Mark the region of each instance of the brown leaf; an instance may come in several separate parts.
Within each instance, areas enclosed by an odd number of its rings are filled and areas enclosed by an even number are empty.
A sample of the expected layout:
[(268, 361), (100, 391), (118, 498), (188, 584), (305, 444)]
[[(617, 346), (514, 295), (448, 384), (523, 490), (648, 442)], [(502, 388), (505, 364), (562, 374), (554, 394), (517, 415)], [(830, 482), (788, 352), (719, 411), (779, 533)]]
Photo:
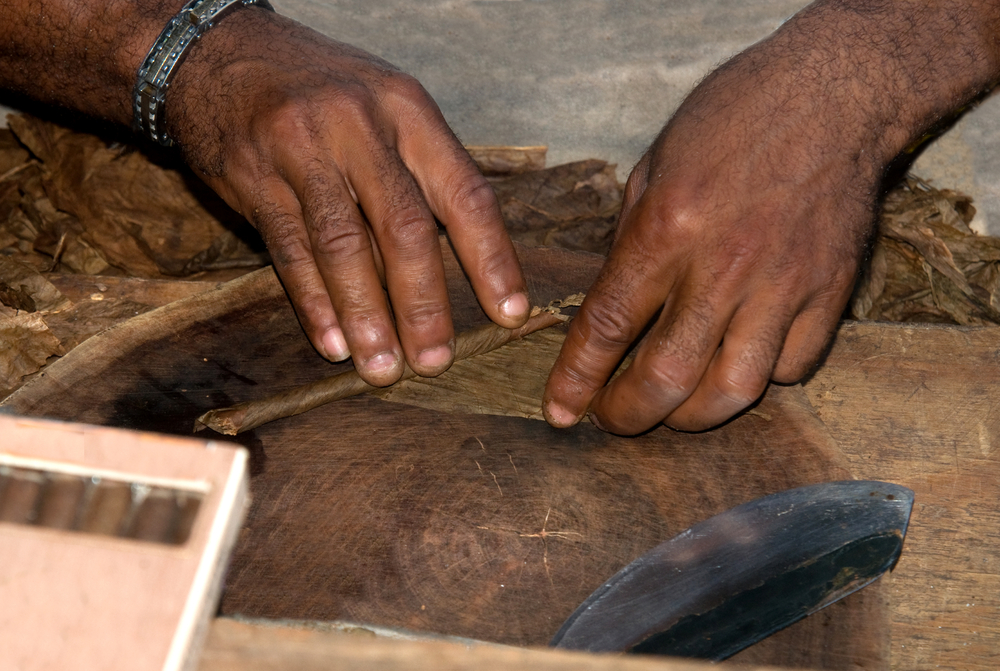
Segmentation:
[(587, 160), (523, 174), (491, 179), (512, 238), (527, 245), (556, 245), (571, 249), (605, 253), (609, 248), (622, 198), (623, 188), (617, 181), (614, 166), (598, 160)]
[(70, 131), (40, 120), (22, 116), (11, 118), (11, 125), (17, 135), (43, 162), (45, 192), (57, 210), (73, 215), (82, 225), (82, 238), (111, 264), (135, 276), (154, 277), (183, 274), (193, 258), (211, 247), (222, 234), (238, 230), (252, 239), (256, 236), (243, 219), (227, 207), (202, 183), (181, 166), (158, 165), (139, 152), (110, 147), (99, 137)]
[(483, 174), (489, 176), (510, 175), (545, 169), (547, 146), (530, 146), (526, 147), (510, 146), (466, 146), (467, 150)]
[(49, 282), (33, 268), (8, 257), (0, 257), (0, 286), (5, 286), (31, 300), (34, 310), (41, 312), (57, 312), (70, 306), (71, 302), (67, 299)]
[(855, 292), (851, 302), (851, 314), (856, 319), (876, 319), (876, 303), (885, 290), (887, 271), (886, 251), (884, 246), (876, 246), (859, 282), (858, 288)]
[(9, 390), (16, 386), (23, 377), (39, 370), (50, 356), (63, 354), (63, 349), (58, 339), (50, 332), (41, 315), (37, 313), (21, 313), (13, 315), (0, 316), (0, 390)]
[(0, 182), (8, 172), (17, 168), (28, 162), (30, 155), (18, 141), (9, 129), (0, 129)]
[[(880, 218), (879, 233), (872, 255), (872, 266), (862, 274), (852, 299), (852, 313), (855, 317), (896, 321), (922, 321), (974, 325), (1000, 322), (998, 283), (1000, 259), (1000, 238), (976, 235), (968, 226), (976, 211), (968, 197), (954, 191), (934, 189), (917, 178), (910, 177), (887, 195)], [(878, 265), (885, 261), (884, 273)]]
[(13, 308), (18, 311), (32, 312), (36, 312), (36, 306), (34, 301), (29, 292), (23, 287), (13, 287), (0, 280), (0, 303), (8, 307)]

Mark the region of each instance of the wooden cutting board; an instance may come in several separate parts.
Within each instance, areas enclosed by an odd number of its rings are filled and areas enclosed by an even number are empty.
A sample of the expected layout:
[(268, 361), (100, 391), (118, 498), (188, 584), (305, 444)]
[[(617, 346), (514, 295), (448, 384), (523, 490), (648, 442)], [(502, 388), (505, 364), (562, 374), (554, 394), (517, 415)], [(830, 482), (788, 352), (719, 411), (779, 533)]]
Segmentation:
[[(560, 432), (537, 420), (423, 408), (366, 397), (350, 399), (262, 427), (236, 438), (251, 451), (253, 506), (238, 545), (222, 602), (222, 612), (275, 618), (342, 619), (525, 645), (544, 645), (561, 623), (594, 588), (638, 555), (701, 519), (753, 498), (800, 485), (851, 477), (845, 461), (799, 387), (776, 388), (751, 412), (710, 433), (684, 434), (661, 428), (631, 440), (603, 433), (588, 424)], [(346, 368), (323, 361), (308, 344), (274, 275), (262, 271), (140, 316), (83, 343), (3, 403), (17, 413), (183, 434), (189, 433), (195, 417), (210, 408), (263, 396)], [(842, 669), (888, 667), (886, 595), (876, 585), (740, 654), (741, 661)], [(551, 249), (520, 249), (534, 301), (539, 304), (587, 289), (599, 268), (601, 257)], [(485, 321), (457, 264), (449, 255), (447, 268), (457, 330)]]

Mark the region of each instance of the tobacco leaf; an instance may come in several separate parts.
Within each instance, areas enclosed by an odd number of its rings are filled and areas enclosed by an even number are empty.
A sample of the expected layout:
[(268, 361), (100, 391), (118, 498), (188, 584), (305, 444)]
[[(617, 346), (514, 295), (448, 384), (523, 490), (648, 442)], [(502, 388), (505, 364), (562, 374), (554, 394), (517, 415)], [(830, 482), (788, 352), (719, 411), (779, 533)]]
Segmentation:
[(63, 355), (64, 350), (58, 338), (48, 328), (45, 317), (67, 309), (73, 305), (58, 289), (31, 266), (9, 257), (0, 256), (0, 391), (8, 392), (16, 388), (22, 379), (40, 369), (52, 355)]
[(10, 258), (0, 257), (0, 288), (6, 287), (9, 295), (21, 301), (22, 305), (12, 305), (3, 300), (0, 293), (0, 301), (9, 307), (35, 312), (53, 313), (68, 308), (71, 304), (56, 287), (33, 268), (25, 264)]
[(70, 350), (90, 337), (122, 322), (174, 301), (218, 287), (219, 283), (209, 282), (173, 280), (156, 280), (70, 274), (53, 274), (48, 277), (58, 289), (73, 302), (72, 307), (54, 314), (46, 314), (44, 318), (52, 333), (58, 338), (66, 350)]
[[(74, 246), (66, 259), (85, 272), (92, 272), (99, 263), (92, 251), (128, 275), (142, 277), (180, 276), (204, 269), (198, 259), (208, 257), (210, 266), (219, 264), (221, 252), (229, 255), (225, 264), (258, 267), (264, 261), (257, 236), (244, 220), (180, 165), (158, 164), (139, 152), (111, 144), (96, 135), (77, 133), (30, 116), (11, 116), (8, 121), (20, 141), (41, 161), (44, 192), (56, 210), (77, 220), (81, 226), (74, 228), (63, 216), (62, 227), (79, 235), (86, 247)], [(58, 230), (57, 222), (51, 217), (40, 216), (41, 221)], [(236, 234), (249, 242), (236, 246), (229, 240)], [(47, 226), (35, 222), (40, 234)]]
[(592, 159), (521, 174), (489, 178), (497, 196), (511, 237), (524, 244), (534, 246), (558, 246), (570, 249), (606, 254), (609, 249), (622, 200), (623, 188), (617, 181), (614, 164)]
[[(380, 391), (360, 378), (356, 370), (348, 370), (327, 378), (304, 384), (265, 398), (211, 410), (198, 417), (195, 422), (195, 432), (208, 428), (227, 435), (236, 435), (275, 420), (293, 416), (332, 402), (363, 393)], [(454, 357), (456, 362), (476, 358), (537, 332), (565, 322), (570, 318), (560, 313), (560, 305), (579, 305), (582, 300), (581, 295), (577, 294), (544, 309), (535, 308), (527, 322), (519, 328), (508, 329), (493, 323), (488, 323), (461, 333), (456, 337)], [(406, 366), (398, 384), (418, 377), (410, 367)], [(447, 371), (437, 378), (437, 382), (448, 375)]]
[(21, 166), (29, 160), (30, 155), (17, 140), (12, 132), (8, 128), (0, 129), (0, 183), (6, 177), (8, 172)]
[(465, 146), (466, 149), (484, 175), (489, 176), (509, 175), (525, 173), (545, 169), (547, 146), (531, 146), (527, 147), (507, 146)]
[(565, 333), (558, 329), (546, 329), (526, 336), (522, 339), (471, 359), (456, 361), (446, 374), (433, 378), (416, 378), (404, 381), (390, 387), (375, 390), (368, 393), (385, 400), (437, 410), (447, 408), (454, 412), (513, 416), (535, 419), (543, 419), (541, 401), (547, 376), (558, 355), (565, 337)]
[(854, 318), (893, 321), (943, 323), (966, 325), (1000, 324), (1000, 238), (978, 235), (968, 227), (976, 212), (969, 197), (955, 191), (934, 188), (915, 177), (908, 177), (902, 184), (887, 195), (879, 221), (878, 232), (870, 260), (857, 285), (849, 308)]
[(57, 337), (51, 333), (42, 317), (39, 313), (19, 312), (13, 315), (9, 309), (0, 311), (0, 396), (16, 387), (22, 378), (39, 370), (51, 356), (64, 354), (63, 349)]

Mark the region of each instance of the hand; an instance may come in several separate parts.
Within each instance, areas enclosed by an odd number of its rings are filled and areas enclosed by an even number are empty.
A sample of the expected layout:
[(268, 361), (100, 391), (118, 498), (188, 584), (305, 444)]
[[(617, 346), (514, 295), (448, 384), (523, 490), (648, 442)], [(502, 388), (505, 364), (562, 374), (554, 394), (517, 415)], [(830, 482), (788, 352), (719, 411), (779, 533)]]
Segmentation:
[(502, 326), (517, 327), (527, 319), (529, 308), (525, 283), (492, 189), (448, 127), (436, 105), (417, 81), (370, 54), (334, 41), (278, 15), (250, 8), (233, 12), (208, 31), (180, 68), (166, 101), (167, 130), (176, 139), (190, 165), (232, 206), (260, 231), (307, 334), (319, 353), (335, 361), (351, 355), (361, 376), (372, 385), (388, 385), (400, 377), (404, 358), (419, 375), (435, 376), (452, 364), (454, 339), (435, 218), (443, 223), (486, 314)]
[[(931, 58), (908, 44), (922, 39), (914, 24), (941, 35), (941, 21), (957, 35), (949, 13), (917, 5), (870, 11), (879, 17), (841, 7), (845, 3), (819, 2), (792, 20), (775, 35), (729, 62), (694, 90), (635, 169), (628, 182), (616, 239), (603, 269), (574, 321), (549, 379), (543, 406), (550, 424), (571, 426), (589, 409), (601, 428), (632, 435), (662, 422), (683, 430), (702, 430), (721, 423), (757, 400), (771, 379), (791, 384), (807, 373), (828, 342), (849, 297), (871, 225), (884, 167), (921, 131), (960, 100), (968, 100), (988, 77), (989, 68), (956, 65), (963, 52)], [(604, 387), (626, 350), (650, 326), (629, 369)], [(901, 22), (910, 32), (894, 32)]]

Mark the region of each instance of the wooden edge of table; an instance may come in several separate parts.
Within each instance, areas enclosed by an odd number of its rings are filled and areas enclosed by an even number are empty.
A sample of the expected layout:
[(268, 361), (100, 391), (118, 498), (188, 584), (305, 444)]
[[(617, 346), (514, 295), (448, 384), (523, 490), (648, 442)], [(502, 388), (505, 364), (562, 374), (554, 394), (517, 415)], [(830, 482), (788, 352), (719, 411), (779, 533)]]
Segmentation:
[(480, 671), (497, 669), (551, 671), (704, 671), (710, 668), (720, 670), (767, 671), (776, 667), (715, 664), (668, 658), (595, 654), (568, 651), (456, 642), (447, 640), (398, 640), (381, 637), (364, 628), (334, 631), (276, 623), (217, 618), (212, 623), (201, 660), (200, 671), (273, 671), (288, 669), (303, 671), (335, 668), (339, 671), (419, 671), (423, 669), (438, 671)]

